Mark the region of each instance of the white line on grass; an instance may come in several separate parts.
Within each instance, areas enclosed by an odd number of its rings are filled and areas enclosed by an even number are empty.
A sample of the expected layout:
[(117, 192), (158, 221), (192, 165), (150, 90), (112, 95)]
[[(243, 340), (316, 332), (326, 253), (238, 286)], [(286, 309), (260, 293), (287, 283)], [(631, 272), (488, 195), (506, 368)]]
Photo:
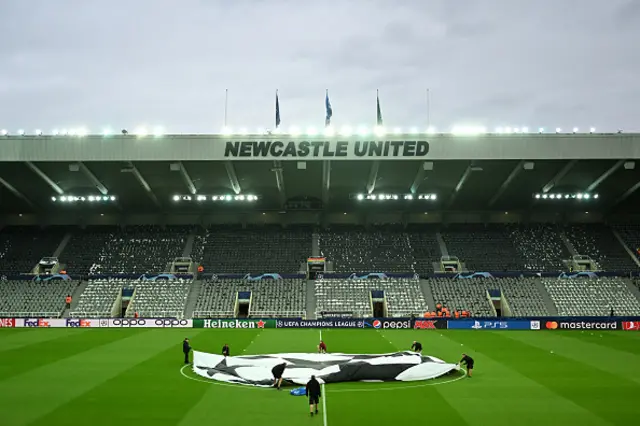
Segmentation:
[[(325, 385), (324, 383), (320, 386), (322, 387), (323, 415), (323, 420), (324, 426), (327, 426), (327, 411), (326, 396), (326, 392)], [(322, 342), (322, 331), (321, 329), (319, 331), (320, 335), (320, 339)]]

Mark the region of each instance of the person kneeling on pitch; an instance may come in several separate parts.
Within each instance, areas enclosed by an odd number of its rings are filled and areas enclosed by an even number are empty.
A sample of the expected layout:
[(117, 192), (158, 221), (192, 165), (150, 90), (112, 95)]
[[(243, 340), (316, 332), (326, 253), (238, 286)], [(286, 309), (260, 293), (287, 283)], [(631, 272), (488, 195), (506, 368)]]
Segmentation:
[(274, 377), (274, 384), (273, 386), (280, 390), (283, 378), (283, 374), (286, 367), (286, 363), (282, 363), (282, 364), (277, 365), (272, 369), (272, 373)]
[(328, 353), (327, 352), (327, 347), (325, 343), (321, 340), (318, 346), (318, 352), (324, 354)]
[(321, 395), (321, 387), (319, 383), (314, 375), (312, 375), (310, 380), (306, 386), (306, 394), (309, 398), (310, 414), (312, 417), (314, 414), (314, 407), (315, 409), (315, 414), (318, 414), (318, 406)]
[(463, 356), (461, 360), (458, 364), (458, 365), (465, 364), (467, 368), (467, 374), (470, 379), (472, 376), (472, 371), (474, 367), (474, 362), (473, 358), (472, 358), (466, 354), (463, 353), (462, 356)]
[(421, 354), (422, 350), (422, 346), (420, 342), (414, 341), (411, 347), (412, 352), (413, 351)]

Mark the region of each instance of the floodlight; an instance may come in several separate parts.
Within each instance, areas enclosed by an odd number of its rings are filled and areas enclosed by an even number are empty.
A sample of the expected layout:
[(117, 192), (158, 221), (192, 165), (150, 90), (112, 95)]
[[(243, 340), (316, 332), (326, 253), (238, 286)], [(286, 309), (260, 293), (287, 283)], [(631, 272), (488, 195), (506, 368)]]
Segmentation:
[(376, 200), (376, 198), (377, 198), (375, 194), (367, 196), (367, 198), (370, 198), (372, 200)]
[(62, 196), (61, 198), (60, 196), (60, 201), (65, 202), (67, 201), (67, 197), (66, 196)]
[(570, 194), (565, 194), (565, 199), (569, 199), (571, 197)]
[(590, 133), (595, 133), (596, 130), (595, 127), (591, 127), (590, 129)]
[(502, 127), (498, 127), (495, 129), (495, 133), (499, 134), (503, 133), (503, 129)]
[(346, 126), (345, 126), (341, 128), (340, 133), (343, 136), (351, 136), (352, 134), (352, 130), (350, 127)]
[(229, 195), (228, 194), (225, 198), (226, 201), (231, 201), (232, 199), (233, 198)]
[(112, 201), (116, 201), (116, 197), (112, 195), (111, 197), (110, 195), (110, 200)]
[(309, 127), (306, 132), (308, 136), (316, 136), (318, 134), (318, 130), (314, 127)]
[(528, 133), (529, 131), (528, 127), (523, 127), (522, 129), (522, 133)]
[(329, 126), (325, 128), (323, 132), (325, 136), (332, 137), (330, 136), (334, 136), (335, 132), (333, 128), (334, 127)]
[(418, 134), (418, 128), (414, 126), (415, 127), (411, 127), (409, 131), (410, 134)]
[(197, 201), (206, 201), (206, 196), (200, 195), (197, 196)]
[(88, 199), (89, 202), (91, 202), (95, 201), (95, 197), (93, 196), (89, 196)]
[(57, 200), (56, 197), (51, 197), (51, 200), (55, 202)]
[(543, 194), (542, 197), (543, 199), (547, 199), (548, 197), (548, 195), (547, 194)]
[(395, 195), (392, 196), (393, 200), (398, 200), (399, 196), (398, 198), (398, 195), (393, 194)]
[(259, 128), (256, 130), (256, 134), (261, 135), (263, 135), (267, 133), (270, 133), (270, 131), (265, 131), (265, 129), (263, 128)]
[(70, 136), (75, 136), (76, 134), (76, 130), (74, 129), (69, 129), (68, 134)]
[(77, 136), (82, 137), (86, 136), (88, 133), (87, 129), (81, 128), (77, 130)]
[(80, 201), (84, 201), (83, 202), (86, 200), (85, 197), (80, 197)]
[(144, 128), (140, 128), (136, 130), (136, 135), (140, 137), (144, 137), (147, 136), (148, 133), (146, 129)]
[(509, 134), (512, 133), (512, 128), (510, 127), (506, 127), (505, 129), (505, 133)]
[(1, 131), (0, 129), (0, 133), (3, 137), (4, 136), (8, 135), (8, 131), (6, 129), (2, 129)]
[(544, 128), (540, 127), (538, 130), (538, 133), (543, 133), (544, 132)]
[(431, 126), (430, 125), (427, 129), (427, 133), (430, 134), (435, 134), (436, 132), (436, 131), (435, 127)]
[(590, 198), (590, 194), (586, 193), (583, 195), (584, 200), (585, 199), (589, 199)]
[(573, 128), (573, 133), (577, 133), (579, 129), (576, 127)]
[(541, 197), (540, 194), (535, 194), (535, 198), (538, 199), (542, 198)]
[(359, 127), (358, 132), (358, 133), (360, 136), (364, 136), (368, 135), (369, 132), (367, 128), (363, 127)]
[(519, 128), (515, 128), (514, 127), (513, 132), (517, 134), (520, 133), (520, 129)]
[(431, 200), (435, 200), (437, 199), (437, 195), (435, 194), (431, 194)]
[(599, 195), (598, 194), (594, 194), (593, 198), (594, 196), (594, 199), (598, 199), (599, 197)]
[(219, 200), (218, 199), (218, 196), (214, 195), (213, 197), (212, 195), (212, 200), (215, 201)]
[(162, 128), (155, 128), (154, 131), (154, 136), (156, 137), (160, 137), (164, 135), (164, 132)]
[(178, 201), (180, 200), (180, 196), (176, 195), (174, 195), (173, 198), (174, 201)]
[(376, 126), (374, 130), (376, 136), (384, 136), (386, 133), (386, 131), (384, 127), (382, 126)]
[(413, 200), (413, 196), (410, 194), (406, 195), (405, 195), (404, 199), (407, 200)]
[(582, 199), (583, 198), (583, 194), (582, 193), (578, 193), (577, 196), (578, 199)]
[(240, 195), (236, 196), (236, 199), (242, 201), (246, 200), (245, 199), (245, 196), (243, 195)]
[(42, 132), (43, 134), (42, 130), (38, 129), (37, 130), (36, 128), (35, 133), (37, 136), (42, 136)]
[(232, 129), (230, 127), (224, 126), (226, 127), (223, 127), (222, 131), (221, 131), (223, 135), (231, 135), (232, 133)]
[(549, 197), (551, 199), (555, 199), (555, 194), (550, 194)]
[(23, 129), (19, 129), (21, 130), (18, 130), (18, 133), (20, 136), (24, 136), (25, 132)]
[(104, 137), (105, 136), (110, 136), (112, 133), (110, 129), (104, 129), (102, 133)]
[(556, 128), (555, 131), (557, 133), (561, 133), (561, 128)]
[(402, 129), (398, 127), (396, 127), (395, 129), (394, 127), (393, 133), (397, 135), (403, 134), (402, 133)]
[(364, 199), (364, 195), (362, 194), (358, 194), (356, 198), (359, 200), (363, 200)]

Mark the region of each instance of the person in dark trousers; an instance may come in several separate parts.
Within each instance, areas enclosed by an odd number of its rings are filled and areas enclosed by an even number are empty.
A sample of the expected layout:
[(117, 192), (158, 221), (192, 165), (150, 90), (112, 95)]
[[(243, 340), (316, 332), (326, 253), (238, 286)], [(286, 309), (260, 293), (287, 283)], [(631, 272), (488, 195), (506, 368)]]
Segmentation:
[(286, 363), (276, 365), (272, 370), (272, 373), (274, 377), (274, 385), (272, 385), (280, 391), (283, 378), (282, 378), (284, 371), (286, 367)]
[(422, 346), (420, 342), (414, 341), (411, 347), (411, 350), (415, 352), (421, 353), (422, 351)]
[(230, 356), (230, 350), (229, 345), (225, 343), (225, 344), (222, 349), (222, 355), (226, 357)]
[(467, 374), (470, 379), (472, 376), (472, 371), (474, 367), (474, 362), (473, 358), (472, 358), (466, 354), (465, 355), (463, 352), (461, 361), (457, 364), (460, 364), (458, 365), (465, 364), (467, 368)]
[(321, 395), (321, 387), (319, 383), (314, 375), (312, 375), (310, 381), (306, 385), (306, 391), (305, 395), (309, 397), (310, 415), (318, 414), (318, 406)]
[(325, 343), (321, 340), (318, 346), (318, 352), (321, 353), (327, 353), (327, 347)]
[(191, 350), (192, 349), (190, 345), (189, 340), (188, 338), (185, 338), (183, 342), (184, 364), (189, 364), (189, 353)]

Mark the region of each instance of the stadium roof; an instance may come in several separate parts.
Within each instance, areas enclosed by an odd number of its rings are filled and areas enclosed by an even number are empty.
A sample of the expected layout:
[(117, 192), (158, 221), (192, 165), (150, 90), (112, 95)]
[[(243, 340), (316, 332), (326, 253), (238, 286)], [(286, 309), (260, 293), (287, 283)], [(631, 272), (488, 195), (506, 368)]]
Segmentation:
[[(120, 214), (135, 213), (178, 213), (205, 214), (209, 212), (319, 210), (330, 212), (490, 212), (619, 212), (639, 212), (640, 206), (640, 172), (636, 159), (637, 134), (620, 138), (616, 135), (585, 135), (599, 145), (590, 145), (590, 140), (545, 137), (540, 149), (563, 151), (556, 157), (546, 154), (534, 160), (530, 139), (515, 140), (490, 155), (478, 155), (478, 149), (470, 150), (467, 160), (463, 154), (454, 153), (451, 160), (443, 159), (446, 150), (428, 138), (433, 155), (405, 157), (331, 159), (299, 157), (279, 160), (272, 157), (245, 159), (241, 157), (188, 160), (193, 137), (185, 136), (186, 143), (177, 147), (187, 152), (183, 158), (141, 161), (118, 158), (125, 151), (112, 152), (106, 142), (100, 141), (93, 145), (99, 152), (88, 159), (87, 153), (78, 154), (69, 144), (85, 144), (100, 137), (88, 137), (86, 141), (79, 139), (31, 138), (0, 138), (0, 172), (0, 214), (9, 215), (24, 213), (51, 214), (83, 211)], [(478, 141), (455, 139), (448, 142), (452, 148)], [(171, 141), (155, 145), (156, 150), (166, 149), (164, 143), (178, 144), (181, 138), (175, 135)], [(244, 136), (241, 141), (265, 140), (272, 136)], [(12, 149), (11, 140), (26, 144), (25, 150)], [(525, 154), (519, 160), (515, 153), (520, 147)], [(496, 144), (501, 141), (488, 140), (481, 143)], [(127, 149), (139, 150), (133, 142)], [(406, 134), (398, 140), (410, 140)], [(116, 137), (127, 140), (136, 136)]]

